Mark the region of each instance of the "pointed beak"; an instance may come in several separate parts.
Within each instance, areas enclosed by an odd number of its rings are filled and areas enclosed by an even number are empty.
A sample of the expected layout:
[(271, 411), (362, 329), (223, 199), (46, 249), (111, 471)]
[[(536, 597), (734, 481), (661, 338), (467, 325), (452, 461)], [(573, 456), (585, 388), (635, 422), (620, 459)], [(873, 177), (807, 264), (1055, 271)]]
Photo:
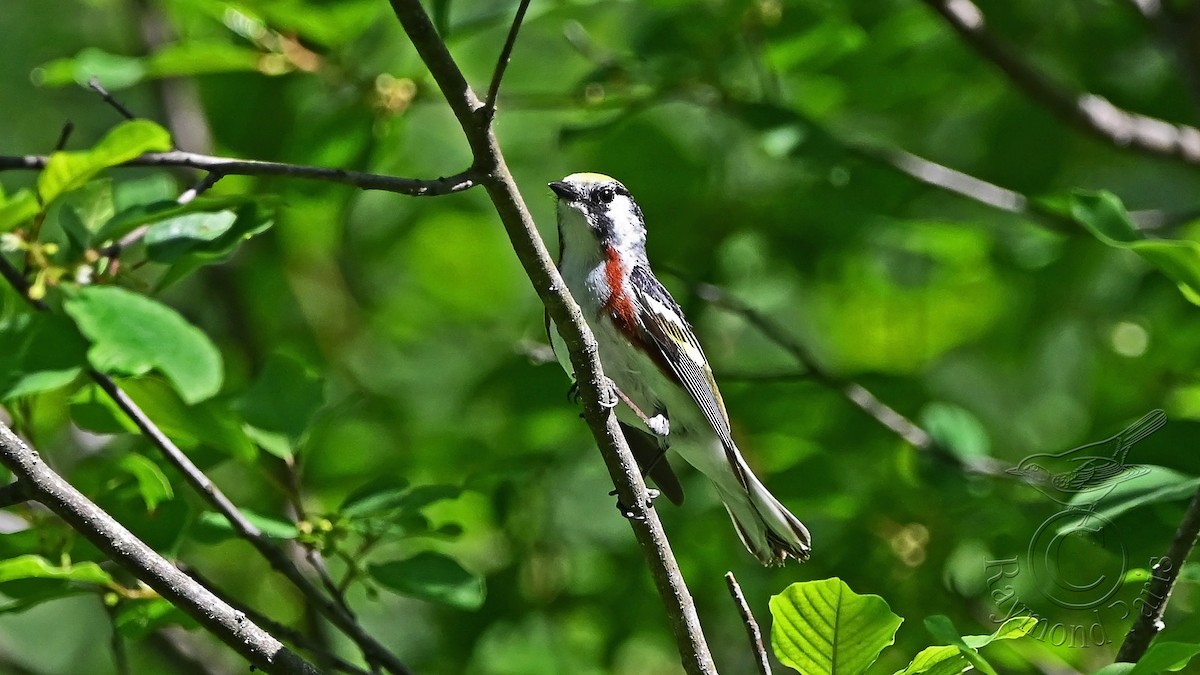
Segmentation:
[(574, 201), (578, 199), (579, 194), (575, 187), (565, 182), (559, 181), (549, 182), (548, 187), (561, 199), (569, 201)]

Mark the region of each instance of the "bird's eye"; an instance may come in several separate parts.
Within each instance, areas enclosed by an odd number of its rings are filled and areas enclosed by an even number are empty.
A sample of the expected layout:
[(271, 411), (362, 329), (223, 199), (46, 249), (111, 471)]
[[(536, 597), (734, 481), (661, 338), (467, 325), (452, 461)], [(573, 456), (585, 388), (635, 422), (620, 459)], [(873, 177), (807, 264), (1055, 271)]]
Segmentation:
[(603, 204), (607, 204), (612, 202), (616, 194), (614, 189), (608, 186), (599, 188), (596, 192), (596, 198), (599, 203)]

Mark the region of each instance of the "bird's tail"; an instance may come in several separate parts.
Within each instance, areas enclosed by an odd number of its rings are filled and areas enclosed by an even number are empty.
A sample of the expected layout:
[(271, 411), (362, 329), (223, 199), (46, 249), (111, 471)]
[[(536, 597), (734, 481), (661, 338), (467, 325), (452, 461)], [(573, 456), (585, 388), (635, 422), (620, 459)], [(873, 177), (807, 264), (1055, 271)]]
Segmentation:
[(810, 557), (811, 537), (805, 525), (776, 499), (756, 477), (735, 449), (727, 455), (733, 470), (714, 482), (742, 541), (749, 551), (762, 563), (769, 566), (782, 565), (791, 557), (802, 563)]

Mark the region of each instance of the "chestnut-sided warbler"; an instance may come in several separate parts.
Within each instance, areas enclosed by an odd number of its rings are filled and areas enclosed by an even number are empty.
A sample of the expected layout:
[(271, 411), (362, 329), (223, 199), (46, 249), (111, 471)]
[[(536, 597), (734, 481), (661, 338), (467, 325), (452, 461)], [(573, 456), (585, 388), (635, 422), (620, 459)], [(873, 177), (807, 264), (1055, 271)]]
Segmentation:
[[(765, 565), (781, 565), (791, 557), (804, 562), (811, 552), (808, 529), (769, 492), (749, 468), (732, 439), (729, 419), (705, 354), (678, 305), (652, 272), (645, 252), (646, 228), (641, 210), (623, 184), (602, 174), (577, 173), (548, 185), (557, 196), (557, 217), (560, 246), (559, 271), (594, 333), (604, 374), (612, 380), (619, 397), (617, 413), (624, 428), (645, 430), (656, 439), (659, 453), (647, 461), (638, 457), (650, 477), (666, 490), (659, 475), (675, 480), (661, 456), (669, 445), (714, 483), (744, 545)], [(550, 323), (547, 330), (557, 358), (569, 375), (574, 378), (564, 342)], [(627, 433), (632, 450), (645, 439), (645, 433)]]

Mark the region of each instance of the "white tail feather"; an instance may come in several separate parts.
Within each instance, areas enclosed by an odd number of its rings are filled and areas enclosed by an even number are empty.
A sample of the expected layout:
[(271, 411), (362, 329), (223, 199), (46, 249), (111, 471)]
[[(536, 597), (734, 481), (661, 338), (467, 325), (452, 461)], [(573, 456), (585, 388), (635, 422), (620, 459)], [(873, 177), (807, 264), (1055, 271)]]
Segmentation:
[(713, 481), (721, 495), (727, 510), (744, 545), (763, 565), (783, 565), (790, 557), (802, 562), (808, 559), (811, 546), (811, 537), (806, 527), (778, 501), (754, 475), (739, 456), (734, 456), (746, 483), (745, 489), (738, 480)]

